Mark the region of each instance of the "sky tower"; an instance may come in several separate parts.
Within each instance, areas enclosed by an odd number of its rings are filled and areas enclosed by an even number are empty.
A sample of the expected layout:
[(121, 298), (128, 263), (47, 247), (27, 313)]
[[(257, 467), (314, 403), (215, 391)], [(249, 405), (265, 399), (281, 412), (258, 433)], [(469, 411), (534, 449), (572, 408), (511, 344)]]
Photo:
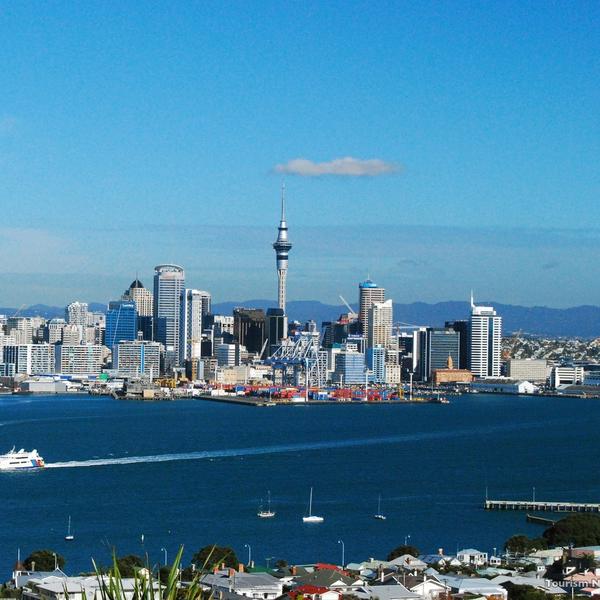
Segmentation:
[(286, 283), (288, 263), (288, 254), (292, 246), (288, 239), (288, 229), (285, 214), (285, 185), (282, 185), (281, 196), (281, 217), (278, 229), (278, 235), (276, 241), (272, 244), (276, 254), (276, 263), (278, 275), (278, 305), (285, 313), (286, 305)]

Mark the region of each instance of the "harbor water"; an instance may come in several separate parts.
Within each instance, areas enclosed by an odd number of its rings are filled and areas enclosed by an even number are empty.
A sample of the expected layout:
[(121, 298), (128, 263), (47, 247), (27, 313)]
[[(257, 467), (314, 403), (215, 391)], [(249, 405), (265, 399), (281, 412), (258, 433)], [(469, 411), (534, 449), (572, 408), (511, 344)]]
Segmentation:
[[(91, 570), (91, 559), (106, 565), (112, 553), (147, 555), (152, 563), (163, 562), (165, 548), (169, 562), (183, 543), (187, 561), (198, 548), (213, 543), (232, 546), (245, 562), (251, 545), (253, 560), (261, 564), (281, 558), (297, 563), (322, 560), (340, 563), (342, 539), (347, 562), (382, 557), (406, 540), (428, 553), (442, 548), (452, 554), (459, 547), (475, 547), (490, 553), (514, 533), (542, 534), (542, 525), (526, 522), (525, 513), (484, 511), (485, 488), (493, 499), (529, 499), (534, 485), (537, 499), (548, 501), (599, 502), (600, 477), (593, 467), (600, 462), (597, 424), (600, 420), (600, 402), (588, 399), (478, 395), (451, 397), (451, 404), (294, 406), (259, 408), (198, 400), (146, 403), (87, 396), (0, 396), (0, 451), (37, 448), (49, 467), (40, 471), (0, 473), (0, 505), (4, 511), (0, 533), (0, 575), (7, 580), (20, 548), (22, 558), (34, 549), (49, 548), (66, 557), (68, 574)], [(314, 489), (313, 513), (325, 517), (322, 524), (303, 524), (311, 485)], [(270, 489), (274, 519), (259, 519), (255, 514)], [(386, 520), (374, 519), (379, 493)], [(75, 540), (64, 541), (69, 515)]]

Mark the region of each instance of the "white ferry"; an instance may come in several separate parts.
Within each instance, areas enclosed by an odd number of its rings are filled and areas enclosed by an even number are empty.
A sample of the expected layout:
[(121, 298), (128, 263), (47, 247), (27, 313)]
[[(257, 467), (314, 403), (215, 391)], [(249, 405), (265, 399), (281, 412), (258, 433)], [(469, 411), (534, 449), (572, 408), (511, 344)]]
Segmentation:
[(36, 469), (45, 467), (44, 459), (38, 454), (37, 450), (27, 451), (23, 449), (16, 451), (14, 447), (12, 450), (7, 453), (0, 456), (0, 471), (8, 471), (26, 469)]

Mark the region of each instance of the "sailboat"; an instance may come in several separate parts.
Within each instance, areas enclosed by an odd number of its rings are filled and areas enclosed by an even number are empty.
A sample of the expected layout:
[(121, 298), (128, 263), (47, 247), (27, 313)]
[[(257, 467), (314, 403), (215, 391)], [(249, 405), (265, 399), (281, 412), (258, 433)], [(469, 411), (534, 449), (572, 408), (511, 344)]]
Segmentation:
[(378, 505), (377, 514), (373, 515), (375, 519), (382, 520), (386, 520), (387, 517), (381, 513), (381, 493), (378, 497)]
[(71, 517), (69, 514), (68, 521), (68, 525), (67, 534), (64, 539), (67, 541), (72, 541), (74, 540), (74, 536), (71, 532)]
[(275, 517), (276, 513), (275, 512), (271, 510), (271, 496), (270, 491), (268, 491), (268, 495), (267, 510), (263, 510), (262, 504), (259, 511), (256, 515), (260, 518), (271, 518)]
[(303, 517), (303, 522), (308, 523), (320, 523), (324, 521), (324, 517), (313, 515), (312, 512), (312, 507), (313, 489), (311, 486), (310, 490), (309, 505), (308, 512), (308, 516)]

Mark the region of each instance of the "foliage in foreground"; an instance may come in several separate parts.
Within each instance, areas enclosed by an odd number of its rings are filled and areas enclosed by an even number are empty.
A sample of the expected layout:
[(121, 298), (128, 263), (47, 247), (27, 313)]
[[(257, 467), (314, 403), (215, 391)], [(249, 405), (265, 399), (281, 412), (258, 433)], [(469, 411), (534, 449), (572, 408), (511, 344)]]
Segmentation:
[(127, 600), (130, 596), (137, 600), (209, 600), (212, 595), (203, 591), (200, 585), (198, 575), (185, 587), (180, 586), (179, 582), (181, 559), (183, 551), (183, 545), (179, 551), (165, 579), (155, 577), (149, 567), (135, 570), (133, 575), (134, 583), (133, 594), (131, 591), (125, 592), (123, 581), (125, 577), (120, 571), (117, 557), (113, 555), (113, 564), (107, 575), (103, 575), (102, 571), (94, 564), (99, 584), (100, 600)]

